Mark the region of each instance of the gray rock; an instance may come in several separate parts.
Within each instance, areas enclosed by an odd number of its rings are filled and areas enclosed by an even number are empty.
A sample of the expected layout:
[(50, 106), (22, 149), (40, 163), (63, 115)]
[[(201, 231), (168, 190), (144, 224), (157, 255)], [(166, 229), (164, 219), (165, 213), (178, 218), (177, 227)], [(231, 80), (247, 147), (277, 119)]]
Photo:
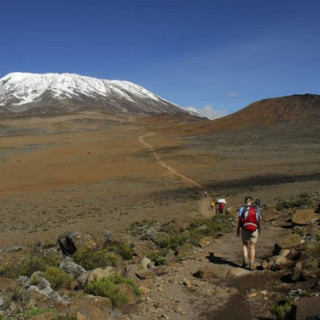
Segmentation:
[(143, 257), (143, 258), (140, 263), (140, 265), (142, 268), (143, 269), (147, 269), (153, 266), (153, 265), (152, 261), (148, 258), (147, 257)]
[(79, 277), (87, 271), (81, 266), (77, 264), (69, 257), (66, 257), (60, 262), (59, 267), (59, 268), (63, 270), (67, 273), (73, 276), (74, 278), (75, 279)]
[(136, 275), (139, 279), (143, 280), (148, 279), (153, 279), (157, 276), (154, 270), (149, 269), (145, 270), (143, 269), (141, 270), (137, 270)]
[(104, 277), (108, 277), (113, 274), (115, 273), (115, 269), (113, 267), (109, 266), (105, 268), (97, 268), (89, 272), (87, 279), (87, 284), (91, 282), (95, 279), (98, 280)]

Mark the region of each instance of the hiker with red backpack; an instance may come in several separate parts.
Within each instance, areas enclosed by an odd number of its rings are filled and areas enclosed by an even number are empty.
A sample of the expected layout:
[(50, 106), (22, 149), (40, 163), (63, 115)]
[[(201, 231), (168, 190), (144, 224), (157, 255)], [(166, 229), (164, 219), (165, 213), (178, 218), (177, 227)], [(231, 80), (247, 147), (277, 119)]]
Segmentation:
[[(241, 234), (243, 253), (243, 267), (248, 268), (251, 270), (255, 270), (255, 262), (256, 246), (260, 229), (260, 214), (257, 202), (254, 206), (252, 197), (248, 196), (245, 199), (245, 205), (240, 208), (238, 214), (237, 235), (239, 238), (240, 234), (240, 228), (241, 230)], [(248, 259), (250, 255), (250, 260)]]

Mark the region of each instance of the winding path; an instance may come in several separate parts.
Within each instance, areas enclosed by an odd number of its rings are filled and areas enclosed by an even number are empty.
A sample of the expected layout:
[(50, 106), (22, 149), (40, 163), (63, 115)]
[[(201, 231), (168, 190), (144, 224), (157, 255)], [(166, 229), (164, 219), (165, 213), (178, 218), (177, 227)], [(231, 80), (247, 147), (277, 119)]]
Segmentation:
[(202, 185), (201, 185), (197, 182), (183, 175), (178, 172), (173, 168), (168, 165), (163, 161), (162, 161), (160, 157), (156, 152), (153, 147), (146, 142), (145, 142), (144, 138), (148, 137), (154, 134), (155, 133), (151, 132), (147, 134), (139, 137), (139, 141), (148, 149), (150, 150), (153, 155), (160, 166), (168, 170), (171, 174), (176, 176), (180, 178), (184, 181), (201, 189), (202, 190), (204, 189)]
[[(206, 189), (201, 184), (190, 178), (178, 172), (173, 168), (168, 165), (163, 161), (162, 161), (160, 157), (151, 145), (147, 143), (144, 139), (150, 136), (154, 135), (153, 131), (139, 137), (139, 139), (140, 143), (144, 145), (153, 155), (159, 165), (165, 169), (169, 171), (169, 173), (176, 176), (182, 180), (186, 183), (199, 188), (202, 192)], [(211, 202), (210, 197), (203, 197), (203, 198), (200, 205), (200, 210), (202, 215), (206, 217), (212, 216), (213, 213), (211, 209), (210, 211), (210, 206)]]

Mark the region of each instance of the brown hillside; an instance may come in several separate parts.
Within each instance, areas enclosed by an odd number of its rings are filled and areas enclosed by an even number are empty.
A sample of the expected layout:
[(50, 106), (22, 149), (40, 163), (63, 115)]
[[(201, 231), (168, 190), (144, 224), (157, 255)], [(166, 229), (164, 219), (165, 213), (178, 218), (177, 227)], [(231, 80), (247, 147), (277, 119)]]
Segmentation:
[(208, 122), (202, 123), (197, 126), (186, 128), (193, 133), (207, 133), (221, 131), (226, 131), (250, 128), (256, 125), (262, 125), (266, 126), (299, 120), (313, 120), (320, 119), (320, 95), (310, 94), (303, 95), (295, 95), (277, 98), (267, 99), (255, 102), (237, 112), (222, 118)]

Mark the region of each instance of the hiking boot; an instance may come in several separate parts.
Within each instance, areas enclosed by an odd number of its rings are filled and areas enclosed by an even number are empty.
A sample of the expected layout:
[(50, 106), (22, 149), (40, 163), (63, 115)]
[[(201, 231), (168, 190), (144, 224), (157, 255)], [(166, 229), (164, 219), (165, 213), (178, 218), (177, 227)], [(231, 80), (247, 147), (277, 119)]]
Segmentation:
[(256, 270), (256, 267), (254, 262), (252, 261), (250, 261), (249, 265), (249, 269), (252, 271)]
[(249, 268), (249, 262), (246, 260), (244, 260), (242, 264), (242, 267), (245, 268)]

